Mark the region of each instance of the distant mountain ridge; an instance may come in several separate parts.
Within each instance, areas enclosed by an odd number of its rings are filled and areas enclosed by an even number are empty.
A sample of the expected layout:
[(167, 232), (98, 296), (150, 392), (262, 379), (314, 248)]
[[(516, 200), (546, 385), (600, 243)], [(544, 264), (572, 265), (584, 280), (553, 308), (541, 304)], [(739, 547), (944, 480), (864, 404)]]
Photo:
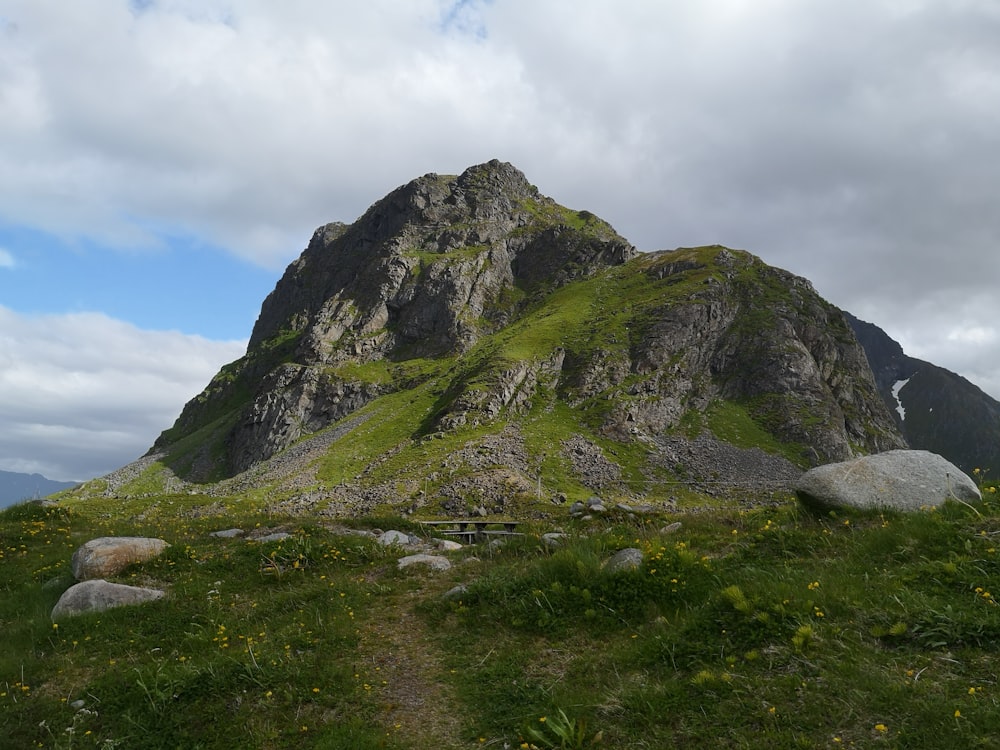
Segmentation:
[(51, 480), (37, 473), (31, 474), (14, 472), (0, 471), (0, 507), (6, 507), (28, 499), (44, 497), (59, 491), (75, 486), (76, 482), (66, 482)]
[(977, 468), (994, 476), (1000, 473), (1000, 403), (963, 377), (934, 364), (906, 355), (901, 346), (879, 327), (848, 314), (848, 320), (867, 356), (880, 396), (889, 408), (894, 421), (911, 448), (931, 451), (943, 456), (967, 473), (971, 473)]

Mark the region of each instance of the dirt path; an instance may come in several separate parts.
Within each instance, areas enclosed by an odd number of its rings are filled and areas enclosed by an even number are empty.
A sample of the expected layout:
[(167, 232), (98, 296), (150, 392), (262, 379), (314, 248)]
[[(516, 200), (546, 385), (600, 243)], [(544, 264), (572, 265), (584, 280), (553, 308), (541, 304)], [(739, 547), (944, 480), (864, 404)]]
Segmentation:
[(433, 747), (445, 750), (459, 750), (473, 745), (461, 742), (461, 721), (457, 702), (451, 693), (441, 652), (421, 618), (412, 613), (409, 599), (416, 601), (419, 596), (411, 592), (401, 592), (391, 595), (401, 599), (382, 609), (362, 631), (360, 649), (372, 665), (372, 674), (378, 677), (374, 687), (380, 691), (384, 711), (383, 718), (387, 731), (398, 738), (404, 746), (415, 748)]

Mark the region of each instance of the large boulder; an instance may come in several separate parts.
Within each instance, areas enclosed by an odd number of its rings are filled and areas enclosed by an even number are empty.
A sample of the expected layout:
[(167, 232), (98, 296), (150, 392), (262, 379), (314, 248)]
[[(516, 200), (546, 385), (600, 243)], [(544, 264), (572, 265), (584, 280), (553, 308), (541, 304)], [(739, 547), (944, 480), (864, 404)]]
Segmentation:
[(51, 617), (53, 621), (89, 612), (98, 612), (121, 606), (135, 605), (157, 600), (166, 594), (161, 590), (130, 586), (108, 582), (99, 578), (75, 584), (64, 592), (52, 610)]
[(81, 581), (114, 576), (132, 564), (146, 561), (159, 555), (170, 545), (162, 539), (141, 537), (102, 537), (90, 541), (81, 546), (72, 556), (72, 570), (76, 579)]
[(816, 467), (804, 473), (795, 484), (796, 495), (804, 505), (821, 510), (844, 508), (909, 511), (938, 506), (950, 499), (966, 502), (981, 501), (981, 493), (973, 480), (954, 465), (939, 455), (922, 450), (894, 450)]

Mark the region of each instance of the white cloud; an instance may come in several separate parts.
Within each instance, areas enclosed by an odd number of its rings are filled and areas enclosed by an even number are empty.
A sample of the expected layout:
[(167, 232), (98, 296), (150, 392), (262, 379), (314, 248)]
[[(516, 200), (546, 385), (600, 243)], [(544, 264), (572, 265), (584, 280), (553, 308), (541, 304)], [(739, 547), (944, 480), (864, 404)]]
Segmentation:
[(202, 390), (221, 365), (242, 356), (246, 342), (219, 342), (168, 331), (146, 331), (97, 313), (27, 317), (0, 306), (0, 425), (0, 456), (4, 457), (0, 468), (11, 471), (38, 472), (50, 478), (64, 480), (84, 479), (110, 471), (144, 454), (161, 431), (172, 424), (185, 402)]
[(13, 268), (17, 265), (14, 256), (7, 250), (3, 248), (0, 248), (0, 268)]
[[(1000, 352), (981, 336), (1000, 318), (999, 278), (1000, 110), (994, 104), (1000, 91), (1000, 12), (995, 2), (716, 0), (694, 3), (505, 0), (501, 2), (363, 0), (323, 3), (306, 0), (160, 0), (151, 3), (0, 0), (0, 217), (0, 221), (122, 247), (167, 244), (170, 233), (189, 235), (271, 269), (293, 259), (313, 228), (330, 220), (351, 220), (396, 185), (428, 171), (453, 172), (494, 157), (510, 160), (560, 203), (597, 212), (643, 250), (715, 242), (744, 248), (810, 279), (831, 301), (884, 328), (914, 355), (959, 372), (1000, 398)], [(202, 379), (177, 373), (188, 396), (201, 389), (212, 367)], [(84, 376), (58, 391), (97, 387)], [(163, 408), (156, 430), (177, 415)]]

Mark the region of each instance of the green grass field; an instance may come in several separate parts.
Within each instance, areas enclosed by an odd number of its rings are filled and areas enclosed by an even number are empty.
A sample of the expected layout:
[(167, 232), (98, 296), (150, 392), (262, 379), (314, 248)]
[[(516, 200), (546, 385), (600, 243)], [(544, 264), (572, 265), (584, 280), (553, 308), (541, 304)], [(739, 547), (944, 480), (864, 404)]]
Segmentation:
[[(906, 515), (812, 516), (791, 501), (776, 508), (559, 523), (568, 540), (556, 550), (542, 544), (538, 536), (556, 526), (527, 521), (524, 535), (493, 551), (473, 545), (451, 553), (451, 571), (396, 570), (401, 551), (314, 521), (268, 517), (242, 510), (239, 498), (204, 507), (198, 496), (151, 497), (122, 506), (105, 500), (67, 501), (63, 507), (16, 506), (0, 514), (0, 736), (10, 748), (754, 748), (990, 748), (1000, 746), (1000, 694), (995, 657), (1000, 641), (1000, 552), (1000, 505), (987, 485), (984, 503)], [(160, 536), (172, 544), (164, 556), (127, 570), (117, 581), (166, 587), (166, 600), (52, 623), (48, 612), (71, 582), (70, 557), (89, 538), (113, 534)], [(209, 531), (233, 526), (286, 528), (292, 537), (267, 544), (209, 537)], [(646, 554), (641, 570), (611, 575), (601, 568), (602, 560), (623, 547), (639, 547)], [(419, 529), (411, 520), (369, 518), (350, 521), (353, 527)], [(671, 534), (659, 530), (676, 519), (683, 525)], [(467, 587), (462, 595), (443, 596), (459, 583)]]

